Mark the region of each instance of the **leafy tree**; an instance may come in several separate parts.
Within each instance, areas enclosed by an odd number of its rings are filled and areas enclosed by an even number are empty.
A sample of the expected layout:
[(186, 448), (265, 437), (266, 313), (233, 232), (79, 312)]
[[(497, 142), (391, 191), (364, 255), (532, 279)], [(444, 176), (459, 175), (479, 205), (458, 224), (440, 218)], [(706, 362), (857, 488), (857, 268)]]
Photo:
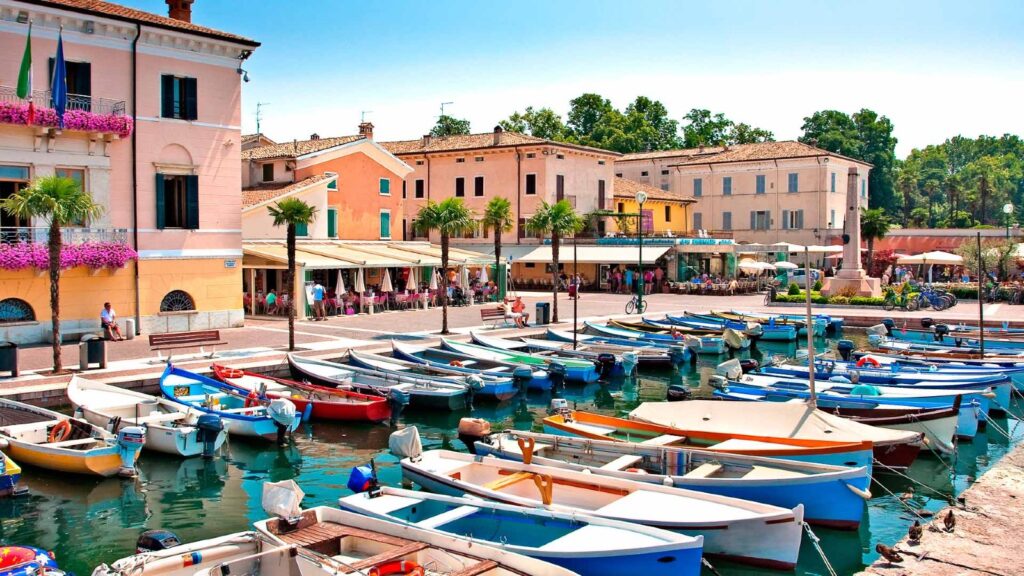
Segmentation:
[(308, 225), (316, 219), (317, 208), (297, 198), (292, 197), (281, 200), (267, 207), (268, 213), (272, 217), (274, 227), (286, 226), (288, 268), (285, 274), (285, 283), (290, 293), (288, 309), (289, 350), (295, 350), (294, 325), (295, 321), (298, 290), (298, 283), (295, 272), (296, 268), (296, 229), (298, 225)]
[[(982, 240), (980, 253), (984, 272), (996, 269), (1000, 278), (1006, 278), (1010, 264), (1014, 261), (1016, 252), (1016, 243), (1002, 239)], [(955, 252), (964, 258), (964, 267), (972, 274), (976, 274), (978, 270), (979, 258), (978, 244), (974, 241), (963, 242)]]
[(578, 233), (583, 227), (585, 223), (566, 199), (553, 204), (542, 201), (537, 211), (526, 223), (527, 231), (541, 235), (550, 234), (553, 261), (552, 274), (553, 286), (552, 323), (558, 323), (559, 251), (561, 238), (568, 235)]
[(440, 235), (441, 253), (442, 284), (439, 294), (442, 304), (442, 327), (441, 334), (448, 335), (448, 303), (447, 294), (448, 280), (447, 271), (449, 260), (450, 237), (460, 237), (467, 232), (475, 229), (476, 225), (475, 217), (472, 211), (466, 206), (461, 198), (450, 197), (438, 202), (428, 201), (419, 211), (414, 221), (414, 226), (425, 235), (429, 235), (429, 231), (437, 231)]
[(774, 134), (768, 130), (751, 126), (745, 123), (738, 123), (733, 125), (730, 131), (729, 139), (731, 144), (746, 144), (767, 142), (771, 142), (775, 141)]
[(523, 113), (515, 112), (508, 118), (499, 122), (500, 126), (507, 131), (525, 134), (556, 141), (565, 141), (567, 134), (567, 129), (560, 116), (549, 108), (535, 109), (531, 106), (526, 108)]
[(915, 199), (914, 196), (917, 190), (918, 180), (918, 173), (913, 165), (908, 165), (904, 163), (898, 168), (896, 179), (898, 188), (902, 196), (902, 223), (903, 227), (909, 227), (911, 220), (911, 213)]
[(102, 213), (102, 207), (94, 202), (91, 196), (82, 190), (74, 179), (55, 176), (47, 176), (38, 179), (30, 186), (12, 194), (0, 202), (0, 207), (9, 214), (25, 221), (40, 218), (48, 221), (48, 239), (51, 321), (53, 373), (63, 372), (61, 351), (60, 306), (60, 264), (63, 241), (62, 234), (63, 227), (97, 217)]
[(695, 148), (701, 146), (717, 146), (728, 143), (732, 122), (725, 117), (723, 113), (712, 114), (710, 110), (694, 108), (682, 118), (687, 123), (683, 128), (683, 145), (687, 148)]
[(438, 118), (437, 122), (430, 132), (431, 136), (440, 137), (458, 135), (469, 135), (471, 129), (469, 120), (462, 119), (458, 119), (448, 115), (442, 115)]
[(597, 94), (591, 93), (586, 93), (570, 101), (570, 109), (566, 122), (571, 140), (580, 144), (599, 147), (615, 127), (621, 124), (621, 113), (614, 108), (609, 100)]
[[(512, 230), (514, 222), (512, 207), (510, 202), (507, 198), (501, 197), (494, 197), (486, 204), (482, 220), (482, 224), (493, 231), (495, 252), (495, 273), (497, 276), (500, 265), (502, 242), (501, 237), (503, 232), (507, 232)], [(504, 286), (501, 291), (504, 292)]]
[(884, 209), (877, 208), (873, 209), (862, 208), (862, 211), (860, 223), (861, 235), (867, 242), (867, 269), (871, 271), (873, 262), (874, 241), (885, 237), (892, 225), (890, 218)]
[(660, 101), (652, 100), (644, 96), (639, 96), (625, 109), (623, 129), (624, 134), (628, 136), (628, 141), (612, 149), (622, 152), (638, 152), (678, 148), (681, 144), (678, 134), (678, 122), (670, 118), (667, 109)]

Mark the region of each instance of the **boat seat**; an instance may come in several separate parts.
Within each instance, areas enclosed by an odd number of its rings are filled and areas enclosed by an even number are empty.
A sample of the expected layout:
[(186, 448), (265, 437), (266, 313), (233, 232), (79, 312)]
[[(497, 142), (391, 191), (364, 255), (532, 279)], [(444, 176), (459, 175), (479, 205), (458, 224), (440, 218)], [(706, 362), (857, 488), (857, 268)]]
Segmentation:
[(707, 478), (721, 471), (723, 467), (722, 465), (709, 462), (702, 464), (686, 474), (682, 477), (692, 479)]
[(578, 422), (573, 422), (571, 427), (593, 434), (598, 435), (607, 436), (613, 433), (615, 429), (611, 427), (586, 424)]
[(48, 443), (42, 444), (48, 447), (54, 447), (63, 448), (100, 442), (100, 440), (91, 437), (81, 439), (69, 440), (53, 443)]
[(177, 412), (165, 413), (158, 413), (145, 416), (141, 416), (135, 420), (137, 424), (157, 424), (175, 421), (186, 417), (187, 413), (175, 411)]
[(532, 479), (535, 473), (525, 472), (518, 472), (513, 474), (506, 476), (484, 484), (483, 487), (491, 490), (498, 491), (521, 481)]
[(215, 398), (219, 399), (229, 396), (225, 393), (221, 392), (210, 394), (201, 394), (176, 397), (175, 400), (179, 402), (188, 403), (202, 403), (208, 398)]
[(752, 470), (743, 476), (744, 479), (769, 479), (792, 478), (799, 478), (807, 475), (798, 472), (777, 468), (764, 467), (754, 465)]
[(643, 457), (639, 455), (625, 454), (601, 466), (600, 469), (605, 470), (609, 470), (620, 471), (633, 466), (635, 464), (641, 461)]
[(445, 524), (469, 516), (481, 510), (477, 507), (468, 505), (463, 505), (432, 517), (416, 523), (416, 527), (428, 529), (435, 529)]
[[(251, 407), (243, 407), (227, 409), (218, 409), (217, 412), (227, 413), (232, 414), (243, 414), (247, 411), (253, 411), (258, 410), (261, 406), (255, 406)], [(258, 415), (254, 413), (253, 415)]]
[(641, 442), (640, 444), (651, 446), (667, 446), (673, 444), (685, 442), (685, 437), (666, 434)]

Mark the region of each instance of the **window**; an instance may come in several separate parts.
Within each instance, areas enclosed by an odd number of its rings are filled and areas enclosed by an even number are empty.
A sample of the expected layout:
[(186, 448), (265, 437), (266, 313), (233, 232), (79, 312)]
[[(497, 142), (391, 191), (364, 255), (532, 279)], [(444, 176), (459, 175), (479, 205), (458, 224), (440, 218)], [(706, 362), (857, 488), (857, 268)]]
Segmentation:
[(667, 205), (665, 206), (664, 207), (664, 218), (666, 223), (672, 222), (671, 221), (671, 206)]
[(484, 176), (476, 176), (474, 179), (474, 197), (482, 197), (484, 194)]
[(836, 222), (835, 213), (836, 213), (835, 209), (831, 209), (830, 212), (829, 228), (836, 228)]
[(265, 182), (272, 182), (274, 179), (274, 163), (267, 163), (262, 165), (262, 180)]
[(670, 189), (670, 185), (667, 183), (663, 183), (660, 185), (660, 189), (664, 191), (669, 191)]
[(723, 212), (722, 217), (722, 229), (728, 231), (732, 230), (732, 216), (731, 212)]
[(338, 236), (337, 227), (337, 208), (328, 208), (327, 213), (327, 236), (330, 238), (335, 238)]
[(518, 238), (522, 239), (526, 237), (526, 224), (527, 218), (518, 218), (517, 225), (517, 230)]
[(766, 194), (766, 188), (765, 183), (766, 179), (765, 175), (756, 175), (756, 183), (755, 194)]
[(463, 234), (463, 239), (471, 239), (476, 237), (477, 229), (478, 224), (474, 224), (472, 228), (467, 228)]
[(406, 199), (407, 195), (407, 182), (404, 180), (402, 180), (402, 199)]
[(661, 170), (661, 175), (669, 175), (669, 171), (668, 169), (665, 169)]
[[(55, 175), (59, 177), (68, 178), (74, 180), (82, 191), (87, 192), (85, 180), (85, 170), (81, 168), (56, 168)], [(87, 220), (81, 220), (75, 222), (69, 223), (70, 226), (87, 226)]]
[[(66, 106), (67, 110), (78, 110), (91, 111), (91, 64), (87, 62), (79, 62), (65, 61), (67, 91), (69, 95)], [(55, 58), (49, 58), (49, 71), (50, 87), (52, 91), (53, 72), (55, 64)]]
[(465, 197), (465, 179), (462, 177), (457, 177), (455, 180), (455, 197)]
[(732, 195), (732, 177), (723, 177), (723, 195)]
[(390, 195), (390, 178), (379, 178), (379, 191), (380, 195)]
[(623, 177), (623, 173), (616, 173), (615, 176), (621, 178)]
[(788, 173), (788, 192), (793, 193), (798, 192), (798, 173)]
[(564, 199), (565, 195), (565, 179), (564, 175), (556, 175), (556, 201), (560, 201)]
[(380, 211), (380, 239), (391, 239), (391, 216), (390, 211)]
[(328, 173), (328, 174), (333, 176), (334, 177), (329, 183), (328, 181), (327, 188), (329, 190), (337, 190), (338, 188), (337, 175), (335, 174)]
[(766, 230), (770, 229), (771, 220), (770, 215), (770, 211), (750, 211), (750, 230)]
[(606, 163), (606, 161), (604, 160), (599, 160), (598, 163), (598, 165), (605, 165)]
[(29, 171), (28, 167), (20, 166), (0, 165), (0, 180), (4, 180), (29, 181)]
[(526, 174), (526, 186), (525, 195), (536, 195), (536, 174)]
[(172, 228), (199, 229), (198, 176), (192, 175), (170, 175), (157, 173), (156, 178), (156, 225), (158, 229)]
[(556, 157), (557, 159), (562, 160), (565, 158), (564, 154), (557, 154)]
[(606, 199), (605, 180), (598, 180), (598, 196), (597, 201), (599, 210), (605, 209)]
[(465, 162), (465, 158), (457, 158), (456, 161), (456, 163), (463, 163)]
[(648, 171), (641, 171), (641, 177), (647, 177), (648, 175)]
[(170, 75), (162, 75), (162, 117), (187, 120), (194, 120), (198, 119), (197, 110), (197, 82), (195, 78), (187, 78)]
[(866, 181), (866, 179), (861, 179), (861, 197), (863, 198), (867, 198)]
[(173, 290), (165, 295), (162, 300), (160, 306), (160, 312), (168, 312), (191, 311), (195, 310), (195, 304), (193, 298), (186, 292), (179, 290)]
[(416, 160), (416, 165), (424, 165), (424, 160)]
[(409, 240), (410, 236), (407, 232), (408, 228), (408, 223), (406, 219), (402, 219), (402, 240), (404, 241)]
[(784, 229), (803, 229), (803, 220), (804, 210), (796, 210), (792, 211), (788, 210), (783, 210), (782, 227)]
[(694, 178), (693, 181), (693, 197), (702, 197), (702, 178)]
[(625, 212), (624, 207), (624, 203), (619, 201), (617, 210), (619, 213), (623, 213)]
[(424, 198), (424, 180), (422, 179), (415, 180), (414, 194), (415, 198), (419, 199)]
[(534, 268), (536, 267), (536, 263), (530, 262), (526, 262), (528, 263), (524, 263), (524, 267), (527, 268)]
[(0, 301), (0, 325), (10, 323), (35, 321), (35, 317), (33, 309), (26, 301), (16, 298), (7, 298)]
[(696, 211), (693, 215), (693, 228), (699, 230), (703, 228), (702, 223), (702, 213)]
[(307, 223), (296, 223), (295, 225), (296, 237), (309, 237), (308, 225)]
[(536, 154), (534, 153), (527, 153), (526, 156), (527, 159), (532, 159), (536, 157)]
[(836, 174), (837, 173), (833, 172), (830, 175), (831, 179), (830, 190), (831, 194), (836, 192)]
[(484, 157), (482, 156), (478, 156), (476, 157), (475, 158), (475, 162), (482, 162), (484, 161)]

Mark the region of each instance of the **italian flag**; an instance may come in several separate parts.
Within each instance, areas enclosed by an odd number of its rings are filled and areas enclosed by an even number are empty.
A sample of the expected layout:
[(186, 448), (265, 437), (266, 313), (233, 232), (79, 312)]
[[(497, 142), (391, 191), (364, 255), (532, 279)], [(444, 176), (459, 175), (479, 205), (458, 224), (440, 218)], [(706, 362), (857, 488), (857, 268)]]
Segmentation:
[(28, 99), (29, 103), (27, 120), (29, 125), (34, 123), (34, 104), (32, 99), (33, 87), (32, 56), (31, 51), (31, 23), (30, 21), (28, 34), (18, 79), (16, 95), (21, 99)]

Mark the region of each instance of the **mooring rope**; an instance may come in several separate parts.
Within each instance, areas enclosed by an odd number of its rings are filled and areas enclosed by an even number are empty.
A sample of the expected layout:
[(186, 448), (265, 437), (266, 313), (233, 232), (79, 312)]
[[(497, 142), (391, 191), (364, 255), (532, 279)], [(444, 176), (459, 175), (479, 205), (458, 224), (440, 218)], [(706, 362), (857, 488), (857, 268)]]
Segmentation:
[(810, 526), (806, 521), (803, 525), (806, 532), (816, 550), (820, 556), (826, 568), (831, 576), (838, 576), (837, 573), (832, 566), (820, 545), (820, 540), (812, 530)]
[[(874, 463), (903, 478), (911, 482), (929, 490), (946, 500), (949, 500), (952, 496), (930, 486), (903, 473), (898, 470), (886, 465), (875, 458)], [(884, 488), (886, 487), (880, 482), (876, 482)]]
[(701, 560), (702, 564), (716, 576), (723, 576), (717, 570), (707, 559), (707, 558), (702, 556)]

